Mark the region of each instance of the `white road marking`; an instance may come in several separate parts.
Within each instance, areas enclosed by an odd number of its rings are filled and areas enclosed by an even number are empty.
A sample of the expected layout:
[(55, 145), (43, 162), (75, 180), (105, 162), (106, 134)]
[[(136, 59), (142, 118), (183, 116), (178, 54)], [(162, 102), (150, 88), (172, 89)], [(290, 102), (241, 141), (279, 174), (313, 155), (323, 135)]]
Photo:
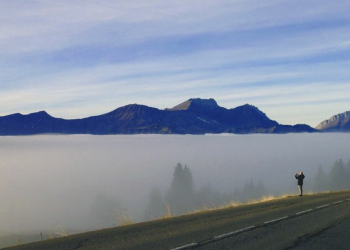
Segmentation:
[(252, 226), (248, 227), (241, 229), (228, 233), (218, 236), (215, 236), (214, 239), (218, 239), (222, 238), (235, 234), (246, 231), (250, 229), (255, 227), (256, 226)]
[(171, 249), (172, 250), (178, 250), (185, 249), (189, 247), (192, 247), (198, 245), (198, 243), (192, 243), (190, 244), (189, 244), (179, 247)]
[[(215, 236), (214, 239), (219, 239), (242, 232), (246, 231), (255, 227), (256, 226), (252, 226), (248, 227), (241, 229), (228, 233), (219, 236)], [(199, 243), (192, 243), (183, 246), (171, 249), (172, 250), (180, 250), (195, 246), (199, 245), (197, 244)], [(282, 220), (288, 218), (288, 216), (287, 216), (265, 222), (263, 223), (266, 224)], [(297, 215), (309, 212), (313, 210), (314, 209), (310, 209), (308, 210), (302, 211), (295, 214)], [(330, 206), (330, 204), (326, 204), (318, 207), (316, 209), (324, 208), (325, 207)], [(342, 201), (335, 202), (332, 204), (338, 204), (344, 202), (344, 200), (340, 200)], [(346, 200), (350, 202), (350, 198)]]
[(302, 211), (295, 214), (297, 215), (308, 212), (313, 210), (314, 209), (310, 209), (308, 210)]
[(318, 209), (329, 206), (329, 204), (328, 204), (321, 206), (317, 207), (317, 209)]
[(273, 220), (265, 222), (264, 223), (266, 224), (274, 222), (288, 218), (288, 216), (284, 216), (286, 217), (283, 217)]

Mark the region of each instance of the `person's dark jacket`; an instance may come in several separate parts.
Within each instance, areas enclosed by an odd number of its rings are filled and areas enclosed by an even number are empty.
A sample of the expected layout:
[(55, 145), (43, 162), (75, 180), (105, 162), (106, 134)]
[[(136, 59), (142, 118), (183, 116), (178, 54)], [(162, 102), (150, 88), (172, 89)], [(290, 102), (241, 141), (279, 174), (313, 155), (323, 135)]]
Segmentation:
[(303, 180), (305, 177), (303, 174), (301, 175), (296, 174), (295, 177), (297, 180), (298, 178), (298, 185), (302, 186), (303, 184)]

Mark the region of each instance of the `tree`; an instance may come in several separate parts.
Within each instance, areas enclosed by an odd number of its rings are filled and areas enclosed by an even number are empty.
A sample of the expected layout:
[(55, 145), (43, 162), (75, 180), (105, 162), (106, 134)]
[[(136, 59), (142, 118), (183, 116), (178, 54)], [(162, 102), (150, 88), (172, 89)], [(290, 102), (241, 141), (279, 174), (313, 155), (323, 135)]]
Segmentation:
[(345, 168), (346, 168), (347, 176), (347, 184), (346, 188), (349, 189), (350, 189), (350, 159), (349, 161)]
[(318, 169), (318, 171), (314, 179), (313, 184), (313, 190), (317, 192), (322, 192), (327, 190), (328, 188), (328, 182), (326, 174), (323, 169), (321, 165), (320, 165)]
[(172, 214), (180, 214), (188, 211), (193, 209), (194, 187), (192, 174), (188, 166), (186, 164), (184, 168), (179, 162), (175, 168), (170, 190), (168, 194), (167, 199), (168, 203), (169, 203)]
[(192, 174), (188, 166), (186, 164), (183, 171), (183, 175), (184, 181), (183, 179), (183, 184), (185, 187), (188, 198), (192, 198), (194, 191), (194, 186)]
[(347, 173), (343, 162), (341, 158), (338, 162), (337, 160), (336, 162), (332, 167), (330, 173), (329, 180), (330, 188), (333, 190), (339, 190), (346, 189), (348, 185), (347, 174)]

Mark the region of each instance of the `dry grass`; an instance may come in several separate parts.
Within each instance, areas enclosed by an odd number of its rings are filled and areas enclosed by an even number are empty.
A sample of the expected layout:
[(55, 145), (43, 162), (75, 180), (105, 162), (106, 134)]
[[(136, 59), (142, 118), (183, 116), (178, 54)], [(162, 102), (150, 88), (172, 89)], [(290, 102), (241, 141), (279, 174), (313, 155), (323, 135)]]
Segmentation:
[(165, 204), (164, 206), (166, 211), (166, 215), (163, 217), (162, 218), (162, 219), (171, 218), (171, 213), (169, 204)]
[(201, 208), (197, 209), (196, 210), (187, 212), (186, 214), (192, 214), (215, 210), (228, 208), (231, 207), (235, 207), (241, 205), (245, 204), (244, 203), (238, 202), (232, 200), (228, 203), (221, 205), (205, 205)]
[(17, 244), (18, 246), (22, 245), (21, 239), (17, 239)]
[[(202, 212), (228, 208), (240, 206), (242, 205), (255, 204), (263, 202), (271, 201), (273, 200), (296, 196), (296, 194), (294, 193), (288, 193), (290, 194), (285, 194), (277, 196), (271, 195), (267, 195), (260, 197), (262, 198), (248, 200), (247, 202), (238, 202), (233, 200), (226, 204), (222, 205), (213, 205), (215, 206), (206, 205), (199, 209), (197, 209), (191, 212), (185, 213), (188, 214), (200, 213)], [(304, 195), (311, 195), (315, 193), (311, 191), (310, 191), (304, 193)]]
[(60, 226), (57, 230), (56, 228), (55, 234), (60, 236), (61, 237), (69, 236), (69, 235), (66, 230), (63, 226)]
[(124, 226), (133, 224), (135, 223), (130, 212), (126, 209), (122, 209), (120, 210), (116, 210), (116, 216), (117, 222), (118, 222), (120, 226)]

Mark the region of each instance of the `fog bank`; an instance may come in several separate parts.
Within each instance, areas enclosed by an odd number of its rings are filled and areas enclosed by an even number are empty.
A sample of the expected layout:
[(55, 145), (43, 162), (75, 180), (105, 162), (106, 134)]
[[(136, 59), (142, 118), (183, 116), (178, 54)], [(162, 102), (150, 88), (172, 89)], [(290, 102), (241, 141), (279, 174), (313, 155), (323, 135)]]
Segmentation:
[(297, 192), (296, 181), (293, 174), (303, 170), (305, 175), (305, 189), (307, 189), (321, 164), (327, 172), (334, 161), (341, 158), (346, 162), (350, 159), (350, 134), (328, 134), (247, 135), (125, 135), (101, 136), (79, 135), (51, 135), (16, 137), (0, 137), (0, 198), (0, 234), (23, 231), (46, 231), (61, 227), (67, 230), (91, 230), (119, 224), (117, 215), (111, 217), (108, 209), (112, 207), (121, 213), (131, 216), (134, 221), (143, 221), (145, 211), (151, 190), (156, 188), (165, 193), (170, 187), (175, 166), (179, 162), (188, 166), (192, 172), (195, 188), (198, 189), (208, 184), (220, 192), (234, 192), (235, 188), (243, 188), (245, 182), (251, 179), (257, 182), (261, 180), (270, 194), (279, 194), (289, 192)]

